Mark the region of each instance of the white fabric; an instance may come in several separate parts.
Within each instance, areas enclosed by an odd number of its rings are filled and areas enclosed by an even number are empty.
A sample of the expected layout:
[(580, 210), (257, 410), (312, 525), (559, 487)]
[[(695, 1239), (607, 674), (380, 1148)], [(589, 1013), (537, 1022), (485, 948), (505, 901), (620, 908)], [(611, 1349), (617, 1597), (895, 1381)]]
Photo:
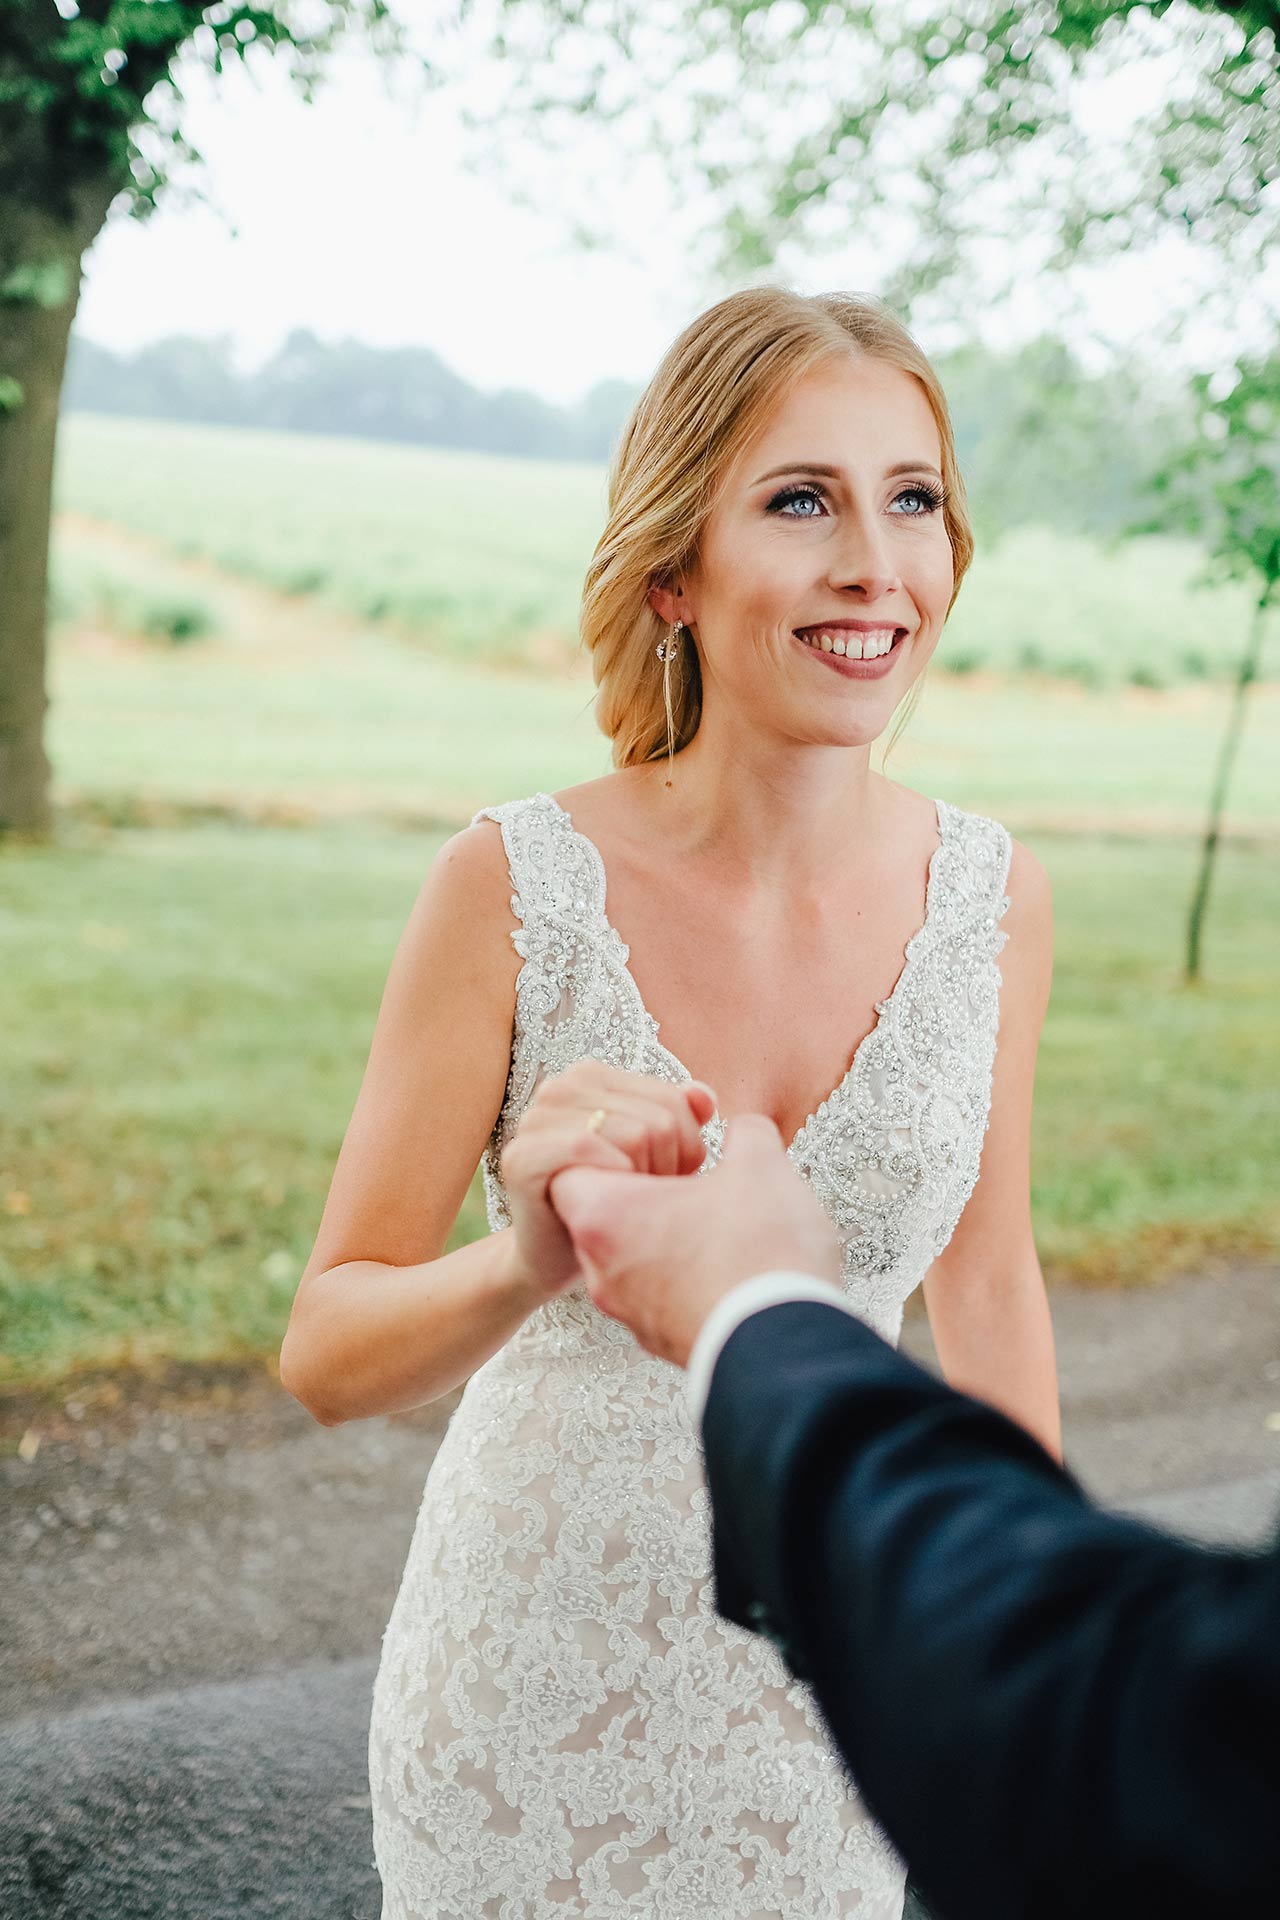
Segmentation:
[[(905, 1871), (849, 1784), (816, 1706), (767, 1641), (721, 1620), (712, 1601), (709, 1502), (680, 1370), (648, 1355), (577, 1286), (544, 1304), (470, 1380), (431, 1469), (376, 1680), (369, 1753), (376, 1858), (384, 1886), (383, 1920), (841, 1920), (900, 1920)], [(878, 1332), (896, 1340), (904, 1301), (950, 1236), (978, 1173), (996, 1040), (1003, 891), (1011, 843), (999, 825), (940, 803), (923, 925), (907, 945), (901, 977), (840, 1083), (799, 1130), (787, 1152), (831, 1214), (843, 1241), (845, 1295)], [(510, 1224), (499, 1156), (541, 1080), (585, 1056), (680, 1083), (691, 1076), (664, 1046), (627, 968), (628, 949), (607, 920), (601, 856), (551, 797), (542, 794), (495, 809), (510, 864), (520, 969), (507, 1097), (483, 1162), (490, 1227)], [(725, 1131), (718, 1114), (703, 1129), (712, 1167)]]
[(700, 1428), (716, 1360), (729, 1337), (746, 1318), (767, 1307), (791, 1301), (810, 1301), (837, 1307), (858, 1317), (855, 1310), (829, 1282), (796, 1272), (772, 1271), (749, 1278), (733, 1288), (713, 1307), (696, 1339), (687, 1363), (685, 1389), (692, 1424)]

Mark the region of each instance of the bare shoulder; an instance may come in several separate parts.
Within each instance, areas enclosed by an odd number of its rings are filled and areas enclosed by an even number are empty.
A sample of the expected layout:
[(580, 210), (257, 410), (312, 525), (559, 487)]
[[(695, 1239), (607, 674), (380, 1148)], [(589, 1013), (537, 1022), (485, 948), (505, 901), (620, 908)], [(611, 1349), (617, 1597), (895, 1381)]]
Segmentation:
[(442, 843), (428, 871), (426, 883), (464, 895), (474, 887), (483, 895), (489, 895), (495, 886), (503, 889), (508, 877), (507, 859), (501, 829), (497, 820), (479, 820), (452, 835)]
[(873, 774), (871, 778), (878, 786), (882, 830), (886, 838), (904, 853), (909, 849), (931, 849), (936, 843), (938, 832), (938, 807), (936, 802), (918, 790), (891, 779), (886, 774)]
[(501, 829), (495, 821), (478, 821), (444, 841), (426, 873), (406, 929), (406, 944), (411, 954), (432, 951), (437, 960), (452, 956), (465, 965), (465, 977), (503, 979), (518, 963), (507, 935), (516, 923), (511, 906), (512, 886)]
[(1048, 874), (1043, 864), (1033, 852), (1017, 839), (1011, 837), (1011, 853), (1007, 887), (1009, 906), (1005, 920), (1005, 930), (1012, 933), (1013, 927), (1041, 927), (1051, 935), (1052, 919), (1052, 892)]
[(560, 805), (570, 808), (576, 804), (589, 804), (598, 799), (608, 799), (613, 790), (623, 783), (619, 772), (613, 772), (587, 781), (583, 781), (557, 791), (552, 796)]
[(873, 787), (878, 787), (884, 805), (894, 811), (900, 823), (917, 825), (922, 827), (937, 826), (937, 803), (923, 792), (891, 778), (886, 774), (873, 772), (870, 777)]
[(511, 890), (506, 851), (500, 825), (494, 820), (480, 820), (452, 835), (441, 844), (424, 880), (423, 893), (436, 892), (450, 897), (451, 904), (470, 912), (491, 913), (504, 905)]
[(627, 828), (634, 826), (637, 816), (636, 802), (651, 783), (652, 769), (646, 765), (615, 770), (606, 775), (559, 790), (551, 796), (572, 819), (578, 830), (593, 838), (601, 830), (608, 834), (625, 833)]
[(1042, 861), (1019, 841), (1013, 838), (1006, 891), (1009, 903), (1001, 926), (1008, 939), (999, 960), (1006, 989), (1005, 1000), (1023, 1004), (1033, 1031), (1038, 1032), (1048, 1004), (1053, 968), (1053, 915), (1051, 885)]

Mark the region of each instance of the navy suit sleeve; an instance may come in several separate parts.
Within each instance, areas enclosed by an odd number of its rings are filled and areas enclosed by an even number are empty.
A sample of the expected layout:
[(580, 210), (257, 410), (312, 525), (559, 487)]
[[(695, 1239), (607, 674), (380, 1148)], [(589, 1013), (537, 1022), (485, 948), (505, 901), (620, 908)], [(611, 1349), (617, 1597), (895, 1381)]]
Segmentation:
[(1025, 1431), (977, 1401), (955, 1393), (836, 1306), (787, 1302), (752, 1315), (731, 1334), (714, 1370), (702, 1428), (713, 1517), (717, 1605), (728, 1618), (773, 1637), (796, 1674), (809, 1682), (854, 1778), (929, 1899), (950, 1920), (1132, 1920), (1147, 1913), (1168, 1920), (1280, 1909), (1280, 1558), (1199, 1549), (1098, 1509)]

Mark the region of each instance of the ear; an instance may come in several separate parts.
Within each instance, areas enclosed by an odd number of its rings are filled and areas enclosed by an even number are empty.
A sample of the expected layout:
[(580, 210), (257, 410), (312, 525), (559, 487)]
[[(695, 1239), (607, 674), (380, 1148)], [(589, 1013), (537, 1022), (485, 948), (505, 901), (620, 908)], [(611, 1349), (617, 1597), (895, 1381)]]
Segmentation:
[(655, 585), (649, 588), (646, 598), (649, 605), (667, 625), (672, 625), (678, 620), (690, 624), (692, 615), (682, 588), (676, 585)]

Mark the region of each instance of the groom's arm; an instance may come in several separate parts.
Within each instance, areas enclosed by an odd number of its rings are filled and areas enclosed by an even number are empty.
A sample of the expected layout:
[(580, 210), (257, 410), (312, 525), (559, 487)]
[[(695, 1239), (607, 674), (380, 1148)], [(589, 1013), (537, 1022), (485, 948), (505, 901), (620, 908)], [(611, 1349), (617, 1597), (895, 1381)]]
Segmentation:
[(717, 1601), (730, 1619), (771, 1634), (814, 1691), (860, 1786), (931, 1899), (954, 1920), (1053, 1920), (1239, 1912), (1280, 1888), (1280, 1561), (1197, 1550), (1092, 1507), (1075, 1482), (1017, 1425), (946, 1386), (893, 1350), (812, 1282), (813, 1299), (775, 1305), (735, 1323), (741, 1300), (726, 1300), (690, 1359), (694, 1412), (709, 1372), (703, 1431), (714, 1518)]

